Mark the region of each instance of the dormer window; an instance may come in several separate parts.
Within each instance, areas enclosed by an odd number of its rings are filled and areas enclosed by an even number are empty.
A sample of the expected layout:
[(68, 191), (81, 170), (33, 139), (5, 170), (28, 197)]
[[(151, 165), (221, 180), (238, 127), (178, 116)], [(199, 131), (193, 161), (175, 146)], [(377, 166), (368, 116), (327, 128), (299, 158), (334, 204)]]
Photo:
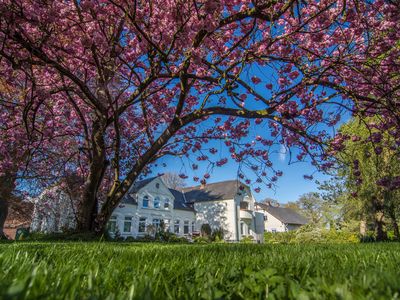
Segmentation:
[(164, 208), (167, 209), (168, 209), (170, 204), (170, 201), (167, 197), (164, 201)]
[(159, 197), (155, 197), (154, 202), (154, 208), (160, 208), (160, 198)]
[(147, 195), (143, 197), (142, 206), (144, 208), (148, 208), (149, 206), (149, 198)]

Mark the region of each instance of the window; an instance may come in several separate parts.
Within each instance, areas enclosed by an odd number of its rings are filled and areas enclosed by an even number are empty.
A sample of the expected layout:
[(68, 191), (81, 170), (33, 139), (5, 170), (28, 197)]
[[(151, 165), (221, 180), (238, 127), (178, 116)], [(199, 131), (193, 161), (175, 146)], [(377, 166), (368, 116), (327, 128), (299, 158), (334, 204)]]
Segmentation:
[(155, 185), (157, 189), (161, 186), (160, 185), (159, 183), (155, 183), (157, 184)]
[(240, 223), (240, 234), (243, 235), (244, 231), (244, 224), (242, 223)]
[(266, 215), (264, 215), (264, 221), (267, 221), (268, 220), (268, 216)]
[(247, 226), (247, 234), (250, 235), (250, 226)]
[(189, 234), (189, 221), (184, 221), (184, 234)]
[(164, 201), (164, 208), (168, 209), (169, 207), (169, 200), (167, 197)]
[(110, 233), (115, 233), (117, 228), (117, 218), (114, 214), (114, 216), (111, 216), (109, 221), (107, 225), (107, 228)]
[(179, 220), (175, 220), (174, 229), (174, 233), (179, 234), (180, 230), (180, 222)]
[(127, 232), (131, 232), (132, 224), (132, 217), (130, 216), (125, 216), (123, 231), (124, 232), (129, 233)]
[(170, 219), (165, 219), (164, 222), (164, 230), (169, 232), (170, 230)]
[(192, 233), (195, 232), (195, 222), (193, 221), (191, 225), (192, 225)]
[(143, 197), (143, 201), (142, 206), (144, 208), (148, 208), (149, 206), (149, 198), (147, 195)]
[(140, 233), (144, 233), (146, 229), (146, 218), (140, 218), (139, 221), (138, 232)]
[(160, 208), (160, 198), (159, 197), (155, 197), (154, 202), (154, 208)]
[(156, 229), (157, 231), (160, 227), (160, 222), (161, 224), (160, 219), (153, 219), (152, 223), (153, 225)]
[(273, 233), (276, 233), (278, 231), (275, 229), (271, 229), (272, 234)]

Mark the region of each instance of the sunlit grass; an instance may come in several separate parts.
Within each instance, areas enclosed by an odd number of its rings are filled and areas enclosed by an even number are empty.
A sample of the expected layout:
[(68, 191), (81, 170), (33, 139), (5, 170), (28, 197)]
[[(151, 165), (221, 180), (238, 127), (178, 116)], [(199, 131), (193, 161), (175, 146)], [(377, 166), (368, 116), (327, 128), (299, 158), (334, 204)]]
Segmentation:
[(262, 245), (244, 244), (185, 245), (91, 243), (24, 243), (0, 244), (0, 298), (35, 299), (175, 299), (225, 298), (264, 299), (267, 295), (272, 298), (333, 299), (391, 299), (400, 297), (400, 244), (312, 245)]

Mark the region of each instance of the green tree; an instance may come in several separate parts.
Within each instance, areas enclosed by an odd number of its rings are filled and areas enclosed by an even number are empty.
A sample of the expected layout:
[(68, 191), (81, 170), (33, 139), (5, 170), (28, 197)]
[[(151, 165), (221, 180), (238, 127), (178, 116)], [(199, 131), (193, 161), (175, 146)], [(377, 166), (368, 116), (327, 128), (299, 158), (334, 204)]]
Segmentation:
[(372, 217), (375, 226), (376, 239), (379, 241), (387, 239), (387, 216), (390, 218), (396, 239), (400, 238), (397, 219), (399, 193), (397, 187), (400, 173), (399, 154), (393, 138), (387, 131), (382, 131), (378, 117), (363, 119), (355, 118), (348, 123), (342, 126), (340, 130), (347, 140), (344, 149), (336, 154), (338, 170), (338, 175), (344, 178), (346, 186), (355, 200), (359, 202), (361, 218), (362, 223), (367, 221), (368, 217)]

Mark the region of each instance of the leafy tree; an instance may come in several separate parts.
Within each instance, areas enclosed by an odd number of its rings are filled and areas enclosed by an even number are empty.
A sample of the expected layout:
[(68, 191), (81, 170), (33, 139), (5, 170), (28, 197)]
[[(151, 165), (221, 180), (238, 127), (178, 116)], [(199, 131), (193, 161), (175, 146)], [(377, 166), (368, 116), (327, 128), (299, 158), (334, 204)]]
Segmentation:
[(323, 215), (322, 209), (323, 203), (323, 202), (318, 193), (313, 192), (309, 192), (300, 196), (297, 202), (299, 207), (301, 210), (310, 221), (314, 224), (318, 224), (322, 221)]
[(398, 206), (398, 182), (400, 178), (399, 152), (394, 138), (389, 133), (390, 129), (382, 130), (382, 124), (378, 117), (362, 119), (356, 118), (341, 127), (341, 133), (347, 137), (346, 147), (343, 151), (336, 154), (340, 168), (338, 174), (344, 177), (348, 188), (351, 192), (354, 198), (361, 202), (361, 213), (365, 220), (367, 215), (372, 214), (375, 225), (376, 235), (377, 240), (384, 240), (387, 238), (386, 227), (387, 223), (386, 218), (389, 214), (396, 237), (399, 238), (399, 233), (397, 221), (396, 210)]
[[(58, 136), (66, 137), (71, 142), (58, 145), (58, 152), (69, 158), (67, 167), (85, 178), (79, 195), (78, 229), (102, 232), (112, 212), (133, 183), (142, 175), (146, 175), (159, 158), (170, 155), (186, 158), (191, 153), (196, 156), (196, 161), (207, 162), (212, 166), (223, 166), (229, 160), (212, 147), (205, 149), (209, 141), (218, 140), (229, 149), (230, 158), (257, 175), (254, 190), (259, 191), (258, 184), (267, 181), (275, 182), (282, 172), (273, 169), (269, 154), (276, 143), (298, 151), (297, 161), (309, 156), (315, 161), (325, 157), (321, 151), (329, 137), (325, 128), (331, 128), (339, 121), (342, 107), (353, 109), (347, 98), (370, 100), (364, 93), (372, 93), (362, 84), (348, 90), (352, 78), (375, 77), (363, 70), (360, 76), (354, 66), (368, 60), (370, 45), (394, 45), (398, 37), (399, 15), (392, 13), (395, 4), (379, 1), (368, 2), (342, 1), (183, 1), (167, 2), (158, 0), (146, 1), (47, 1), (3, 0), (0, 9), (1, 75), (8, 80), (15, 75), (26, 83), (26, 99), (19, 101), (18, 114), (34, 129), (37, 122), (45, 121), (40, 136), (48, 137), (47, 130), (55, 128)], [(387, 21), (395, 33), (371, 41), (366, 31), (389, 31)], [(253, 137), (250, 130), (252, 126), (264, 127)], [(204, 182), (210, 177), (207, 173), (192, 179)], [(340, 148), (341, 136), (334, 140), (333, 147)], [(386, 51), (386, 47), (377, 48), (376, 55)], [(241, 173), (247, 184), (252, 182)], [(325, 110), (331, 104), (336, 110)], [(190, 163), (195, 171), (197, 163)]]

